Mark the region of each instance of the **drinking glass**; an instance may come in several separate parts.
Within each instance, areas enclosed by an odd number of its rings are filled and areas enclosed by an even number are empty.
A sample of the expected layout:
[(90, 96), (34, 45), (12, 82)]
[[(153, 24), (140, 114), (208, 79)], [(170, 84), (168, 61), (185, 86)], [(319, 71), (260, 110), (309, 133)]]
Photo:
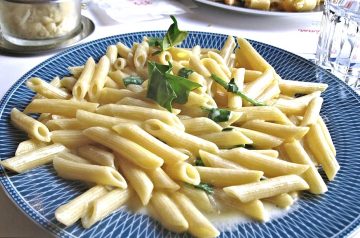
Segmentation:
[(316, 58), (316, 63), (322, 67), (329, 69), (332, 73), (352, 87), (356, 90), (360, 90), (360, 0), (325, 0), (324, 5), (324, 9), (321, 24), (321, 29), (317, 47)]

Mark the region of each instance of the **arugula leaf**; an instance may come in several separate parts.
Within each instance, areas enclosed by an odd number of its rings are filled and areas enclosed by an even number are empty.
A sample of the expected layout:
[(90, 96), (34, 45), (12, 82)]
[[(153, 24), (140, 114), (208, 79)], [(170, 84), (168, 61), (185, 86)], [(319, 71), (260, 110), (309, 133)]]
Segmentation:
[(167, 65), (162, 65), (155, 62), (148, 61), (148, 65), (149, 81), (147, 93), (147, 97), (156, 101), (157, 103), (171, 112), (172, 110), (172, 101), (181, 104), (187, 103), (189, 92), (197, 88), (202, 86), (185, 78), (171, 74), (172, 66), (171, 64)]
[(224, 122), (229, 120), (231, 113), (231, 111), (225, 109), (215, 108), (208, 108), (202, 107), (202, 109), (209, 112), (208, 114), (208, 118), (216, 122)]
[(184, 67), (182, 68), (178, 71), (178, 76), (185, 78), (188, 78), (194, 71), (190, 69), (188, 69)]
[(198, 166), (205, 166), (204, 162), (199, 158), (198, 157), (195, 161), (195, 165)]
[(126, 87), (131, 84), (140, 85), (144, 82), (143, 81), (141, 77), (137, 76), (129, 76), (124, 78), (123, 77), (123, 82), (125, 86)]
[(212, 195), (214, 192), (213, 186), (210, 184), (205, 183), (201, 183), (198, 185), (193, 185), (195, 188), (200, 189), (206, 192), (207, 194)]
[(149, 45), (152, 46), (158, 47), (162, 50), (157, 51), (156, 52), (152, 54), (155, 55), (169, 49), (170, 48), (175, 46), (181, 44), (184, 39), (188, 36), (188, 32), (179, 30), (176, 18), (172, 15), (170, 16), (173, 21), (173, 22), (168, 29), (166, 34), (165, 34), (164, 38), (157, 38), (149, 37), (148, 40)]
[(212, 79), (222, 86), (223, 87), (229, 92), (231, 92), (239, 96), (245, 100), (249, 102), (255, 106), (265, 106), (267, 105), (254, 99), (252, 99), (247, 96), (239, 90), (234, 81), (234, 79), (233, 79), (228, 83), (227, 83), (222, 79), (216, 75), (215, 74), (211, 74)]

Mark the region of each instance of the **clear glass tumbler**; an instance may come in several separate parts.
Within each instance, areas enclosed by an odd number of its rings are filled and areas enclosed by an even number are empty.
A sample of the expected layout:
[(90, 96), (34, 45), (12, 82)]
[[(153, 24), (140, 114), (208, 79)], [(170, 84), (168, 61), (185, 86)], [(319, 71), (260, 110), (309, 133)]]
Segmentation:
[(322, 20), (321, 25), (321, 30), (318, 42), (316, 56), (316, 63), (321, 66), (329, 70), (356, 90), (360, 90), (360, 0), (325, 0)]
[(31, 46), (35, 46), (48, 45), (63, 41), (77, 34), (81, 29), (81, 0), (0, 0), (0, 25), (2, 36), (8, 41), (16, 45)]

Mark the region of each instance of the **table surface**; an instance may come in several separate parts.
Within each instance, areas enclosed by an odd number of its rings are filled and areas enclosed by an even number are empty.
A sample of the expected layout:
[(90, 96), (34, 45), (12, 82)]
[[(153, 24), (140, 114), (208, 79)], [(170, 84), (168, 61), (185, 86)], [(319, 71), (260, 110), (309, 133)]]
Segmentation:
[[(321, 13), (314, 13), (313, 15), (300, 17), (289, 16), (283, 17), (274, 17), (258, 15), (243, 14), (236, 12), (228, 11), (208, 6), (200, 5), (196, 8), (191, 8), (191, 12), (176, 16), (181, 29), (200, 31), (213, 32), (241, 36), (266, 43), (289, 51), (304, 56), (310, 56), (315, 53), (321, 17)], [(38, 226), (16, 207), (3, 191), (4, 190), (0, 189), (0, 237), (51, 237), (51, 235)], [(82, 13), (94, 21), (96, 27), (95, 32), (83, 41), (82, 43), (112, 35), (150, 30), (166, 30), (171, 22), (169, 18), (133, 23), (119, 24), (105, 15), (102, 15), (91, 6)], [(0, 52), (0, 99), (12, 85), (12, 84), (28, 71), (43, 61), (57, 53), (34, 56), (20, 56), (2, 55)]]

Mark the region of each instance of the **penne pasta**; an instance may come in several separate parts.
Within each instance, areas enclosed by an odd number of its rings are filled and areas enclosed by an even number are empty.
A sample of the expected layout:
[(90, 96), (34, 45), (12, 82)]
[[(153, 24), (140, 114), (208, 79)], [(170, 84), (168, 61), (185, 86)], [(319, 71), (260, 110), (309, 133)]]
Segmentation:
[(84, 228), (89, 228), (97, 222), (106, 217), (117, 210), (127, 202), (131, 198), (132, 194), (132, 189), (126, 189), (116, 188), (97, 198), (90, 202), (86, 211), (81, 218), (81, 221)]
[(79, 163), (63, 159), (64, 158), (56, 157), (53, 160), (53, 164), (54, 168), (59, 176), (65, 179), (72, 180), (78, 180), (87, 182), (91, 182), (102, 185), (107, 185), (116, 187), (121, 188), (127, 188), (127, 184), (125, 180), (120, 173), (113, 168), (106, 166), (95, 165)]
[(239, 170), (246, 170), (246, 168), (245, 168), (240, 165), (229, 160), (227, 160), (217, 155), (201, 150), (199, 152), (200, 157), (203, 162), (205, 166), (209, 167), (218, 168), (236, 169)]
[(248, 202), (253, 201), (259, 199), (271, 197), (284, 193), (301, 190), (305, 190), (309, 188), (308, 184), (300, 177), (297, 175), (284, 175), (286, 176), (281, 176), (243, 185), (233, 186), (223, 188), (226, 194), (235, 198), (237, 198), (242, 202)]
[(12, 124), (16, 127), (24, 131), (29, 134), (29, 136), (34, 138), (40, 141), (46, 142), (50, 142), (51, 138), (51, 134), (48, 128), (42, 123), (23, 113), (14, 107), (11, 111), (10, 115)]
[(113, 153), (95, 146), (90, 145), (86, 145), (78, 148), (77, 151), (79, 155), (95, 164), (112, 167), (115, 168), (115, 166), (114, 161), (115, 157)]
[(185, 127), (185, 132), (190, 134), (197, 135), (206, 134), (216, 132), (220, 132), (222, 131), (222, 127), (209, 118), (203, 117), (199, 117), (195, 118), (183, 119), (181, 121)]
[(47, 143), (40, 141), (39, 141), (35, 139), (31, 139), (24, 141), (18, 144), (15, 154), (15, 156), (19, 156), (18, 155), (33, 151), (40, 148), (44, 147), (48, 144)]
[(311, 100), (304, 114), (303, 120), (301, 121), (300, 126), (309, 126), (314, 124), (317, 123), (318, 119), (320, 115), (321, 105), (322, 107), (323, 99), (320, 97), (318, 97)]
[(155, 189), (164, 189), (170, 191), (175, 191), (180, 189), (180, 186), (171, 179), (165, 172), (162, 168), (157, 168), (157, 169), (145, 171), (151, 180), (153, 184)]
[(161, 158), (137, 144), (127, 139), (120, 136), (115, 132), (111, 131), (110, 129), (99, 127), (92, 127), (83, 131), (84, 135), (85, 135), (96, 142), (105, 146), (120, 154), (124, 158), (145, 169), (155, 169), (162, 166), (163, 162), (164, 162)]
[(267, 149), (276, 147), (282, 144), (284, 140), (281, 138), (277, 137), (267, 134), (253, 130), (251, 130), (243, 128), (238, 128), (238, 130), (244, 134), (247, 137), (253, 141), (252, 146), (256, 148), (263, 149)]
[(76, 99), (80, 101), (85, 98), (86, 94), (87, 94), (90, 87), (90, 83), (92, 79), (95, 70), (96, 64), (93, 58), (91, 56), (87, 61), (77, 81), (74, 86), (72, 91), (73, 95)]
[(200, 176), (198, 172), (195, 167), (188, 163), (184, 162), (177, 162), (177, 163), (164, 166), (164, 170), (169, 176), (170, 177), (176, 181), (180, 181), (195, 185), (198, 185), (200, 182)]
[(53, 144), (48, 146), (42, 147), (38, 149), (27, 152), (5, 160), (0, 161), (0, 164), (5, 167), (5, 168), (18, 173), (22, 173), (32, 169), (51, 162), (53, 158), (51, 156), (60, 152), (67, 151), (66, 147), (60, 144)]
[(262, 201), (271, 203), (277, 206), (278, 207), (282, 208), (286, 208), (290, 206), (294, 203), (294, 199), (289, 194), (285, 193), (278, 195), (275, 196), (262, 199)]
[(306, 171), (309, 167), (308, 165), (304, 165), (300, 164), (292, 163), (268, 156), (243, 148), (237, 148), (225, 151), (220, 151), (219, 155), (224, 158), (237, 163), (249, 169), (263, 171), (265, 176), (270, 177), (274, 177), (283, 175), (296, 174), (300, 175)]
[(238, 145), (248, 144), (252, 144), (254, 142), (251, 140), (242, 133), (240, 131), (234, 130), (230, 130), (232, 131), (227, 131), (217, 132), (206, 134), (199, 135), (197, 136), (203, 139), (214, 143), (220, 148), (231, 148)]
[(88, 208), (88, 204), (100, 197), (101, 197), (107, 193), (108, 191), (104, 186), (100, 185), (96, 185), (80, 195), (73, 199), (69, 202), (57, 208), (55, 212), (55, 216), (57, 220), (66, 226), (70, 226), (72, 225), (82, 217), (86, 212)]
[(47, 126), (50, 131), (59, 130), (78, 130), (85, 129), (86, 127), (86, 126), (80, 123), (80, 121), (75, 118), (66, 119), (68, 118), (64, 119), (58, 119), (48, 120), (45, 125)]
[(61, 90), (61, 89), (50, 84), (41, 79), (36, 77), (32, 77), (26, 81), (26, 86), (35, 92), (41, 95), (46, 98), (53, 99), (68, 99), (72, 96), (71, 95), (65, 91)]
[(214, 213), (215, 211), (215, 209), (212, 204), (208, 196), (205, 191), (198, 189), (190, 185), (184, 184), (179, 191), (181, 193), (185, 195), (191, 200), (194, 205), (202, 211), (206, 213)]
[(88, 94), (89, 98), (91, 102), (96, 102), (98, 101), (101, 94), (101, 91), (104, 87), (107, 80), (107, 75), (110, 69), (111, 61), (109, 57), (103, 56), (99, 61), (97, 65), (91, 80), (90, 83)]
[(59, 143), (64, 145), (70, 148), (75, 148), (92, 143), (92, 141), (84, 135), (83, 134), (81, 130), (54, 130), (56, 131), (52, 131), (51, 138), (51, 140), (55, 143)]
[(279, 82), (279, 86), (282, 93), (287, 95), (304, 94), (309, 94), (317, 91), (321, 91), (321, 92), (325, 91), (328, 86), (327, 84), (321, 83), (304, 82), (300, 81), (287, 80), (283, 80)]

